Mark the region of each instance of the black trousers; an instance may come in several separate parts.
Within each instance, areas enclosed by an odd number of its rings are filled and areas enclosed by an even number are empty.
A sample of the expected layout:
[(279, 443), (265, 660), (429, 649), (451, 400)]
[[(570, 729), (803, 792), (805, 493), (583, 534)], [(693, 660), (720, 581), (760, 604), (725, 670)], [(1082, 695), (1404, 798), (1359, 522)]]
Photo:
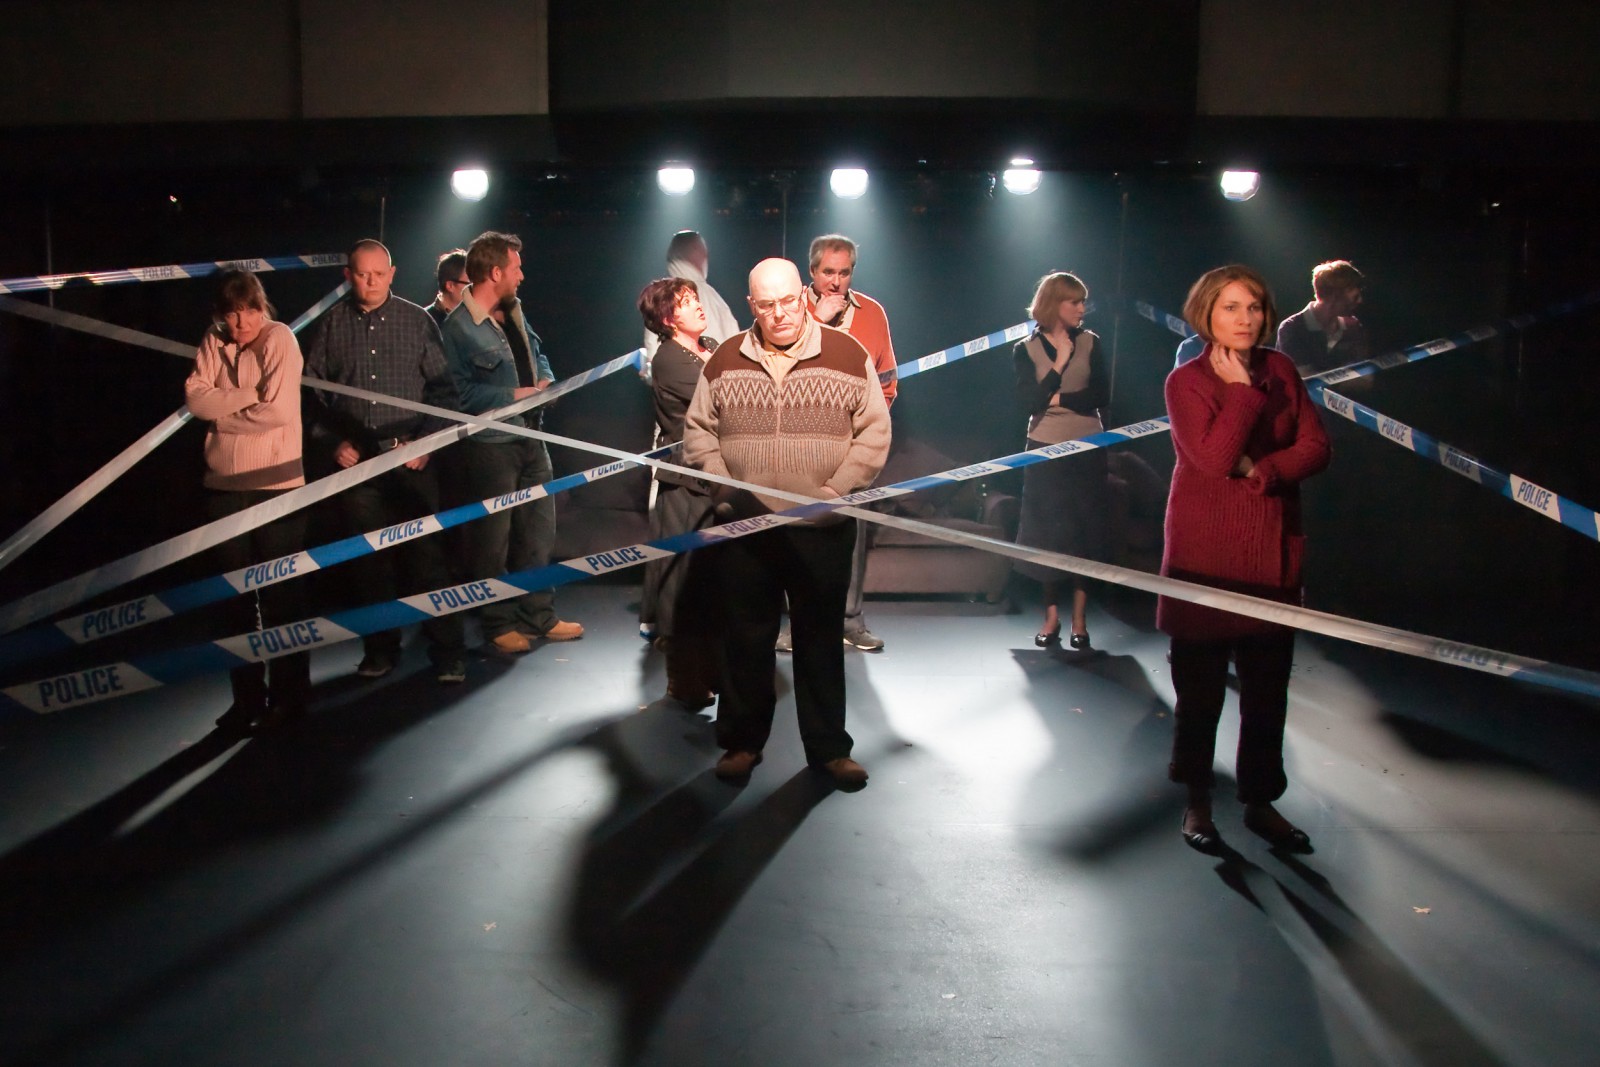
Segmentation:
[[(269, 707), (304, 708), (309, 699), (309, 653), (299, 652), (265, 662), (248, 663), (230, 670), (234, 705), (256, 714)], [(304, 619), (306, 601), (302, 578), (293, 578), (226, 601), (223, 612), (228, 637)], [(303, 509), (217, 545), (213, 557), (224, 572), (286, 556), (305, 548), (306, 513)], [(289, 490), (206, 491), (206, 513), (212, 521), (234, 514)]]
[[(458, 567), (446, 556), (447, 543), (442, 532), (405, 541), (393, 547), (351, 561), (348, 566), (363, 605), (458, 584)], [(353, 526), (352, 533), (366, 533), (439, 512), (441, 499), (440, 483), (441, 455), (435, 452), (422, 470), (411, 470), (401, 466), (347, 489), (340, 498), (347, 523)], [(459, 613), (429, 618), (421, 624), (431, 659), (438, 666), (460, 659), (464, 651), (464, 616)], [(402, 631), (391, 630), (363, 637), (364, 653), (396, 657), (400, 652)]]
[[(495, 577), (510, 572), (548, 565), (556, 537), (555, 502), (547, 497), (496, 513), (467, 525), (473, 545), (469, 562), (471, 578)], [(487, 499), (551, 481), (554, 473), (544, 442), (525, 438), (502, 442), (483, 442), (470, 438), (462, 444), (467, 479), (476, 498)], [(534, 590), (514, 599), (491, 602), (478, 611), (484, 637), (490, 639), (516, 629), (530, 635), (542, 635), (558, 622), (551, 589)]]
[(1212, 786), (1216, 731), (1224, 702), (1229, 658), (1236, 662), (1239, 678), (1241, 718), (1236, 766), (1239, 800), (1244, 803), (1269, 803), (1283, 795), (1288, 785), (1282, 761), (1288, 687), (1293, 658), (1293, 631), (1281, 631), (1220, 641), (1171, 640), (1172, 676), (1177, 696), (1173, 750), (1168, 776), (1172, 781), (1202, 787)]
[(723, 609), (723, 677), (716, 726), (718, 744), (729, 750), (761, 751), (770, 734), (776, 700), (774, 643), (779, 633), (785, 593), (789, 603), (798, 722), (807, 760), (815, 765), (850, 755), (854, 743), (846, 731), (843, 620), (857, 522), (849, 520), (821, 527), (786, 526), (718, 544), (716, 565)]

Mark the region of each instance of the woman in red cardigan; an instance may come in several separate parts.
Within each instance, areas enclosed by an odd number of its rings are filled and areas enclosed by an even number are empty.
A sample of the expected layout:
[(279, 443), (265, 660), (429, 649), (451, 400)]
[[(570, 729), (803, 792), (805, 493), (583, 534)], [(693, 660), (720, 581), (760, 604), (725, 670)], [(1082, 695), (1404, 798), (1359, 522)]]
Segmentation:
[[(1289, 357), (1262, 344), (1274, 334), (1275, 310), (1267, 283), (1254, 270), (1238, 265), (1213, 269), (1193, 284), (1184, 307), (1185, 318), (1208, 344), (1201, 356), (1175, 369), (1166, 380), (1165, 393), (1177, 459), (1167, 507), (1163, 575), (1285, 602), (1300, 603), (1303, 549), (1299, 482), (1327, 467), (1331, 449), (1315, 408)], [(1222, 844), (1211, 814), (1215, 736), (1224, 700), (1229, 658), (1238, 666), (1241, 720), (1236, 773), (1245, 826), (1279, 848), (1309, 852), (1310, 839), (1271, 806), (1286, 789), (1282, 747), (1293, 646), (1292, 629), (1164, 596), (1158, 601), (1157, 626), (1171, 637), (1172, 676), (1177, 698), (1170, 778), (1189, 787), (1182, 832), (1190, 846), (1214, 854)]]

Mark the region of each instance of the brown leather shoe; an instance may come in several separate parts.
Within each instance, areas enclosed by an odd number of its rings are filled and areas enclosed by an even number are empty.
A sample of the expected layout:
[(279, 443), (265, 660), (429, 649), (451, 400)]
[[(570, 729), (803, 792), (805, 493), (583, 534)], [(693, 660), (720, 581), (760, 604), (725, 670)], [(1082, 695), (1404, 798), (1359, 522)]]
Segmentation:
[(585, 631), (581, 624), (569, 621), (558, 621), (541, 635), (544, 639), (552, 641), (566, 641), (581, 638)]
[(716, 762), (715, 773), (718, 778), (727, 781), (739, 781), (748, 779), (754, 767), (763, 761), (763, 753), (738, 750), (729, 750)]
[(859, 789), (866, 784), (869, 776), (867, 770), (852, 758), (843, 757), (828, 761), (822, 765), (822, 769), (831, 776), (836, 786), (842, 789)]
[(498, 635), (491, 639), (492, 646), (498, 651), (509, 654), (518, 654), (530, 652), (532, 646), (526, 637), (515, 630)]

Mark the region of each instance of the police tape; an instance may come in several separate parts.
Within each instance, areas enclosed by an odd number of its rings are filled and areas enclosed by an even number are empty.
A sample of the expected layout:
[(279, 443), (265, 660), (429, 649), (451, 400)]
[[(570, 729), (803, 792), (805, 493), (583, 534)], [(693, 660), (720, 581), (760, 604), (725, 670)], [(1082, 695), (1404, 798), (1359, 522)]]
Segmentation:
[[(166, 418), (28, 523), (0, 544), (0, 569), (6, 567), (39, 540), (84, 506), (108, 486), (168, 439), (193, 417), (185, 405)], [(329, 308), (350, 289), (350, 283), (345, 282), (290, 324), (291, 330), (297, 334)]]
[(82, 315), (33, 303), (13, 297), (0, 295), (0, 310), (28, 318), (113, 340), (189, 359), (195, 358), (196, 347), (133, 329), (108, 323)]
[(1600, 696), (1600, 674), (1492, 649), (1371, 623), (1068, 555), (1029, 548), (987, 537), (855, 507), (938, 485), (967, 480), (1088, 450), (1075, 440), (821, 502), (713, 475), (710, 480), (802, 504), (785, 510), (566, 560), (542, 567), (469, 582), (126, 661), (81, 669), (0, 689), (10, 710), (46, 714), (171, 684), (248, 663), (261, 662), (584, 579), (827, 514), (837, 512), (967, 547), (1332, 637), (1587, 696)]
[[(1463, 348), (1500, 336), (1525, 330), (1533, 326), (1600, 304), (1600, 290), (1581, 297), (1557, 302), (1538, 311), (1513, 316), (1496, 323), (1479, 326), (1448, 337), (1443, 337), (1309, 376), (1306, 382), (1319, 381), (1330, 385), (1374, 374), (1382, 370), (1411, 363)], [(1135, 301), (1135, 308), (1141, 316), (1187, 339), (1195, 335), (1186, 322), (1143, 301)]]
[[(538, 394), (482, 415), (469, 415), (312, 379), (302, 381), (317, 388), (375, 399), (457, 421), (457, 425), (442, 429), (321, 479), (179, 535), (111, 563), (69, 578), (0, 607), (0, 634), (10, 632), (277, 519), (487, 428), (514, 432), (526, 429), (504, 424), (500, 421), (543, 405), (611, 373), (639, 365), (642, 350), (636, 350), (541, 390)], [(636, 458), (631, 453), (621, 452), (623, 458)]]
[(1034, 325), (1031, 320), (988, 334), (925, 356), (880, 373), (878, 377), (881, 383), (904, 378), (978, 354), (999, 345), (1025, 337)]
[(1158, 325), (1162, 326), (1181, 337), (1186, 339), (1195, 333), (1182, 318), (1163, 311), (1146, 302), (1135, 300), (1134, 305), (1136, 310), (1139, 315)]
[[(646, 455), (632, 456), (635, 465), (650, 465), (692, 474), (706, 481), (798, 502), (799, 506), (779, 513), (738, 520), (715, 527), (588, 555), (533, 569), (480, 580), (140, 658), (128, 662), (69, 672), (51, 679), (11, 686), (0, 691), (30, 711), (46, 712), (90, 702), (308, 648), (387, 630), (535, 590), (553, 587), (805, 519), (840, 508), (856, 517), (891, 525), (893, 518), (849, 506), (894, 498), (935, 486), (978, 478), (1138, 438), (1165, 428), (1153, 421), (1041, 448), (860, 492), (838, 500), (822, 502), (705, 472), (697, 472), (652, 460)], [(490, 506), (514, 506), (531, 488), (492, 501)], [(211, 581), (255, 580), (249, 569)], [(115, 618), (91, 621), (91, 625), (119, 625)], [(282, 581), (288, 574), (270, 575)]]
[(7, 566), (61, 523), (79, 510), (110, 484), (167, 440), (193, 417), (185, 405), (165, 418), (107, 463), (10, 536), (0, 547), (0, 570)]
[[(248, 588), (256, 588), (268, 572), (276, 573), (287, 579), (300, 566), (289, 562), (302, 554), (297, 553), (224, 576), (219, 576), (177, 589), (74, 615), (53, 624), (0, 638), (0, 668), (66, 648), (64, 637), (81, 644), (176, 614), (174, 604), (181, 604), (183, 612), (246, 590), (236, 584), (250, 574)], [(515, 425), (490, 423), (491, 427), (520, 436), (609, 456), (622, 465), (604, 465), (592, 470), (607, 472), (607, 476), (635, 466), (647, 466), (707, 481), (743, 488), (745, 483), (661, 461), (658, 457), (672, 449), (661, 449), (640, 455), (609, 447)], [(1122, 443), (1168, 430), (1167, 419), (1161, 417), (1098, 433), (1078, 440), (1045, 447), (1019, 456), (1037, 455), (1047, 459)], [(427, 414), (450, 414), (426, 404), (395, 400), (397, 404)], [(188, 603), (201, 589), (217, 595), (200, 603)], [(505, 506), (510, 497), (500, 497), (484, 504), (495, 511)], [(442, 522), (446, 512), (413, 520), (427, 524)], [(378, 535), (380, 540), (387, 539), (383, 530), (348, 539), (353, 541)], [(906, 483), (908, 492), (925, 487), (918, 478)], [(9, 606), (0, 609), (0, 629), (4, 624)], [(624, 361), (641, 356), (642, 349), (618, 359)], [(527, 503), (538, 497), (530, 496), (514, 503)], [(1037, 460), (1020, 459), (1016, 465), (1020, 466)], [(120, 562), (132, 567), (134, 556)], [(463, 509), (477, 508), (478, 504), (468, 504)]]
[(348, 293), (352, 287), (350, 281), (345, 281), (290, 323), (290, 330), (298, 335), (304, 328), (328, 310)]
[(342, 252), (293, 256), (265, 257), (129, 268), (115, 270), (31, 276), (0, 280), (0, 294), (53, 290), (79, 286), (101, 286), (198, 278), (229, 270), (243, 270), (258, 273), (345, 265), (348, 259)]
[(1462, 451), (1423, 432), (1332, 391), (1314, 379), (1307, 383), (1312, 398), (1330, 411), (1511, 500), (1594, 540), (1600, 541), (1600, 514), (1517, 475), (1503, 472)]
[[(116, 604), (73, 615), (53, 623), (0, 637), (0, 669), (131, 631), (142, 626), (366, 556), (583, 486), (647, 464), (625, 460), (614, 461), (508, 494), (469, 503), (265, 561)], [(644, 459), (664, 458), (680, 446), (676, 443), (643, 454)]]

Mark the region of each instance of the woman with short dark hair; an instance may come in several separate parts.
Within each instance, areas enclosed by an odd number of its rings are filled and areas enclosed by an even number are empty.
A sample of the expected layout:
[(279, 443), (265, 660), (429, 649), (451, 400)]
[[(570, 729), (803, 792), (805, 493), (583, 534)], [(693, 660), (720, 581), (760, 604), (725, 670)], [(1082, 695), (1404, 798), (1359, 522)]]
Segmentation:
[[(705, 574), (709, 547), (647, 562), (644, 600), (654, 605), (655, 643), (667, 656), (667, 696), (693, 710), (711, 705), (718, 676), (716, 608)], [(666, 277), (647, 284), (637, 302), (646, 327), (662, 340), (652, 363), (651, 381), (659, 443), (666, 446), (683, 440), (685, 414), (717, 341), (706, 337), (707, 316), (694, 281)], [(709, 483), (668, 472), (657, 471), (658, 494), (650, 513), (651, 540), (692, 531), (711, 524), (713, 504)]]
[[(204, 446), (207, 518), (219, 520), (302, 485), (300, 381), (303, 362), (297, 339), (289, 327), (273, 320), (271, 306), (255, 274), (229, 270), (221, 276), (214, 305), (214, 321), (200, 344), (194, 369), (185, 384), (186, 402), (194, 416), (209, 423)], [(233, 705), (217, 722), (222, 728), (244, 733), (278, 726), (303, 714), (309, 698), (309, 654), (301, 652), (271, 660), (244, 664), (231, 670)], [(305, 513), (300, 510), (220, 544), (214, 555), (227, 572), (304, 549)], [(226, 615), (231, 634), (294, 622), (302, 616), (304, 599), (296, 578), (234, 599)]]
[[(1195, 282), (1184, 305), (1185, 318), (1207, 344), (1200, 356), (1171, 371), (1164, 386), (1176, 458), (1167, 508), (1163, 575), (1288, 603), (1300, 603), (1304, 544), (1298, 484), (1328, 466), (1331, 448), (1315, 407), (1288, 356), (1264, 345), (1272, 335), (1275, 313), (1270, 289), (1256, 271), (1238, 265), (1213, 269)], [(1157, 626), (1171, 637), (1172, 678), (1176, 694), (1174, 742), (1168, 777), (1187, 786), (1188, 800), (1182, 826), (1183, 839), (1196, 849), (1213, 854), (1222, 848), (1211, 810), (1215, 737), (1224, 699), (1230, 657), (1238, 669), (1241, 723), (1235, 773), (1246, 826), (1278, 848), (1309, 852), (1310, 839), (1272, 807), (1287, 787), (1282, 750), (1294, 632), (1285, 626), (1164, 596), (1158, 600)]]

